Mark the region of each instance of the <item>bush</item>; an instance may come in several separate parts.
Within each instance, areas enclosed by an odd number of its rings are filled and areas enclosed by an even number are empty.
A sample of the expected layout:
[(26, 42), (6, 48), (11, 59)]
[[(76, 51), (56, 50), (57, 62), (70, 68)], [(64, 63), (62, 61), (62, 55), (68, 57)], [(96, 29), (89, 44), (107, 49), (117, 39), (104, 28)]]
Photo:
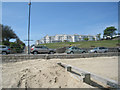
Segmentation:
[(12, 54), (17, 53), (15, 48), (11, 48), (11, 52)]
[(10, 42), (9, 41), (5, 41), (4, 40), (3, 45), (10, 46)]
[(21, 45), (17, 43), (12, 42), (10, 45), (11, 49), (13, 53), (22, 53), (23, 49), (23, 47), (21, 47)]
[(12, 48), (20, 48), (20, 44), (12, 42), (10, 44), (11, 49)]
[(90, 39), (88, 38), (84, 38), (85, 41), (88, 41)]
[(120, 46), (120, 43), (117, 43), (116, 46)]
[(93, 45), (91, 45), (91, 47), (96, 47)]
[(22, 53), (24, 48), (25, 48), (25, 44), (21, 41), (19, 42), (15, 42), (3, 41), (2, 44), (10, 47), (11, 49), (11, 53)]

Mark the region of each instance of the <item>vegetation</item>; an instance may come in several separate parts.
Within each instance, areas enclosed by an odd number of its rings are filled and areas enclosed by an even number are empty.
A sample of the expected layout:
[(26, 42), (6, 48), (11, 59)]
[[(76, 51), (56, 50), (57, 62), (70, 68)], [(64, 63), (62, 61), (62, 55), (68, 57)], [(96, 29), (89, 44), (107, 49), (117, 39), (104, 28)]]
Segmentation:
[(1, 25), (2, 29), (2, 41), (5, 42), (3, 41), (8, 41), (8, 43), (10, 39), (14, 39), (19, 38), (17, 36), (11, 28), (12, 27)]
[[(0, 27), (2, 27), (2, 43), (3, 45), (7, 45), (7, 46), (11, 47), (12, 53), (18, 53), (22, 52), (23, 48), (24, 50), (25, 45), (18, 37), (13, 30), (12, 28), (11, 30), (11, 27), (3, 25), (0, 24)], [(14, 42), (10, 42), (11, 39), (16, 39), (16, 41)]]
[(99, 38), (100, 41), (101, 37), (101, 33), (100, 33), (98, 35), (97, 33), (97, 37)]
[(86, 41), (90, 40), (89, 39), (88, 37), (83, 39)]
[[(60, 48), (69, 46), (71, 43), (72, 46), (76, 46), (80, 48), (89, 48), (94, 46), (95, 47), (102, 47), (100, 46), (107, 47), (117, 47), (118, 43), (118, 40), (102, 40), (98, 41), (89, 41), (85, 42), (87, 41), (75, 42), (65, 42), (55, 43), (41, 44), (39, 45), (44, 45), (48, 47), (49, 48), (55, 48), (53, 49), (57, 48)], [(120, 43), (120, 40), (119, 41)]]
[(111, 27), (107, 27), (104, 31), (104, 35), (103, 36), (105, 37), (110, 36), (112, 38), (113, 35), (116, 35), (116, 32), (114, 31), (118, 30), (114, 27), (112, 25)]
[(93, 38), (92, 38), (94, 42), (95, 40), (94, 36)]
[[(113, 26), (109, 26), (111, 27), (107, 27), (103, 32), (103, 34), (104, 32), (103, 37), (106, 37), (106, 39), (105, 38), (101, 39), (101, 33), (98, 33), (97, 36), (99, 39), (99, 41), (95, 41), (95, 38), (93, 38), (93, 41), (89, 41), (89, 38), (84, 38), (84, 41), (76, 42), (66, 42), (68, 41), (56, 43), (41, 44), (39, 45), (45, 45), (50, 48), (55, 48), (53, 49), (57, 48), (55, 49), (60, 48), (61, 48), (69, 46), (71, 43), (72, 46), (76, 46), (80, 48), (84, 48), (99, 47), (109, 47), (107, 48), (112, 47), (116, 47), (120, 46), (120, 42), (119, 44), (120, 40), (118, 38), (114, 37), (111, 36), (116, 35), (116, 33), (117, 29)], [(112, 39), (106, 40), (108, 36), (112, 37), (110, 38)], [(115, 40), (112, 40), (113, 39)]]
[(18, 43), (12, 42), (11, 42), (10, 46), (13, 51), (13, 53), (21, 53), (24, 48), (24, 46)]

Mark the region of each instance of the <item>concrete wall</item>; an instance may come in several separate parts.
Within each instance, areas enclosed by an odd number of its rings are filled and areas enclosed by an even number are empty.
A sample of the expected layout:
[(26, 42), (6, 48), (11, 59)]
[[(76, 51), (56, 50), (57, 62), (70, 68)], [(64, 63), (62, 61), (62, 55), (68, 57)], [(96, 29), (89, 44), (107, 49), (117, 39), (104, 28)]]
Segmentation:
[[(64, 48), (60, 48), (56, 49), (56, 52), (59, 53), (64, 53), (66, 49), (66, 47), (62, 47)], [(108, 52), (118, 52), (118, 48), (108, 48)], [(86, 51), (87, 52), (92, 49), (94, 48), (80, 48)]]
[(32, 55), (3, 55), (2, 57), (2, 61), (3, 63), (10, 62), (16, 62), (28, 60), (37, 59), (55, 59), (53, 58), (60, 59), (64, 59), (79, 58), (87, 58), (94, 57), (109, 56), (119, 56), (120, 54), (120, 53), (116, 52), (112, 53), (97, 53), (93, 54), (95, 53), (92, 53), (88, 54), (90, 53), (82, 54), (72, 54), (74, 55), (68, 54), (46, 54)]

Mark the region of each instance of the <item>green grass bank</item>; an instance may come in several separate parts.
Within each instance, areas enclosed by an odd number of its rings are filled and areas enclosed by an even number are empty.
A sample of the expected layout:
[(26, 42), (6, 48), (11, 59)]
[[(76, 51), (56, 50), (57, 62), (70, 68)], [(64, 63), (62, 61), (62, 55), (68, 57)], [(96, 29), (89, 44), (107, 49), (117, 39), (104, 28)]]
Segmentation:
[(41, 44), (39, 45), (44, 45), (48, 47), (49, 48), (53, 48), (53, 49), (57, 48), (55, 49), (65, 47), (70, 45), (71, 43), (72, 46), (76, 46), (80, 48), (84, 48), (97, 47), (109, 47), (107, 48), (114, 47), (118, 47), (117, 43), (118, 44), (119, 41), (120, 43), (120, 40), (103, 40), (101, 41), (87, 41), (73, 42), (65, 42), (53, 43)]

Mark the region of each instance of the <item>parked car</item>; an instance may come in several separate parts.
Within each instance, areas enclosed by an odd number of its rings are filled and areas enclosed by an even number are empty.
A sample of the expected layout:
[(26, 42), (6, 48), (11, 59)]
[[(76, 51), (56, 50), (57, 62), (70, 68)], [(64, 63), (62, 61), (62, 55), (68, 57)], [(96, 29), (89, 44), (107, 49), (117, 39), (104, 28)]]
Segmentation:
[(116, 49), (118, 50), (119, 53), (120, 51), (120, 47)]
[(82, 53), (86, 53), (86, 51), (81, 49), (77, 47), (71, 46), (73, 47), (68, 47), (65, 52), (68, 54), (72, 54), (79, 53), (77, 54)]
[(102, 47), (97, 47), (89, 51), (91, 53), (104, 53), (108, 52), (108, 48)]
[(45, 46), (32, 46), (31, 49), (31, 53), (33, 54), (37, 54), (42, 53), (53, 54), (57, 52), (53, 49), (50, 49)]
[(4, 45), (0, 45), (0, 53), (3, 55), (10, 54), (11, 50), (10, 47)]

